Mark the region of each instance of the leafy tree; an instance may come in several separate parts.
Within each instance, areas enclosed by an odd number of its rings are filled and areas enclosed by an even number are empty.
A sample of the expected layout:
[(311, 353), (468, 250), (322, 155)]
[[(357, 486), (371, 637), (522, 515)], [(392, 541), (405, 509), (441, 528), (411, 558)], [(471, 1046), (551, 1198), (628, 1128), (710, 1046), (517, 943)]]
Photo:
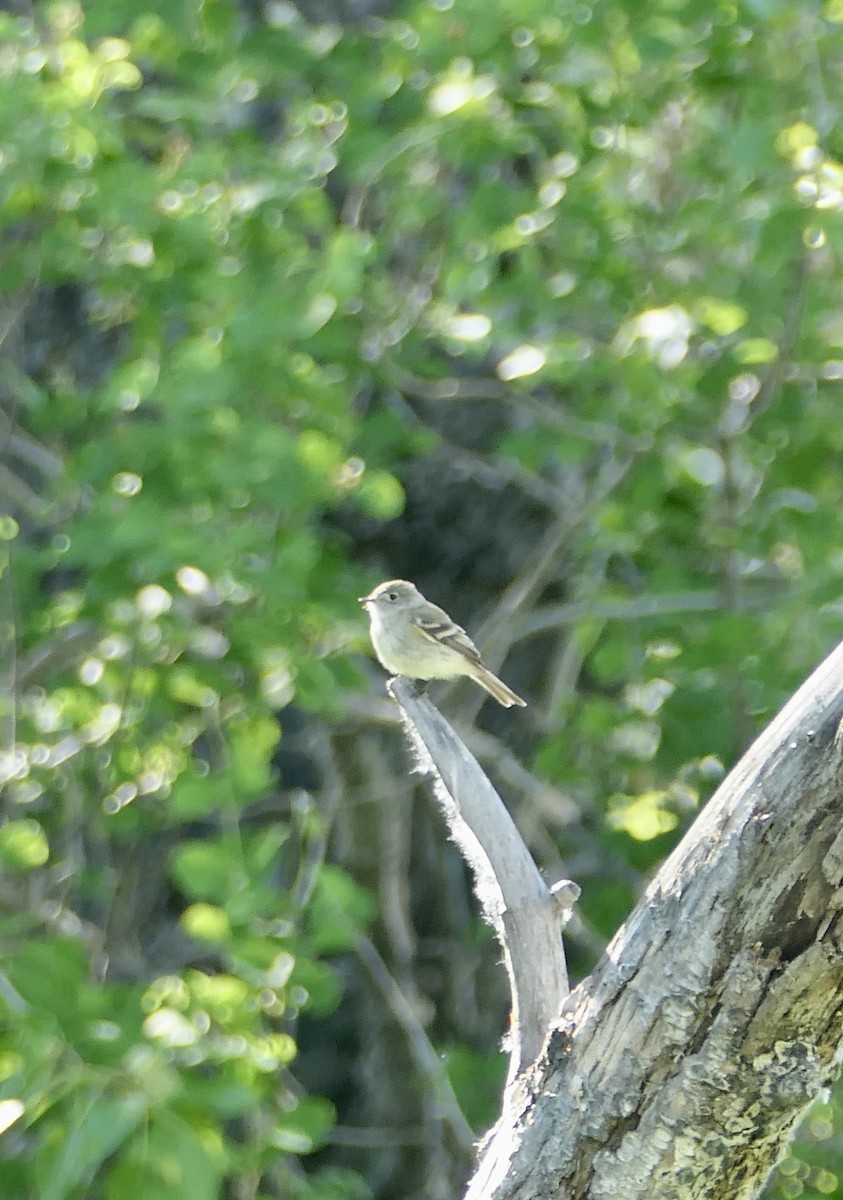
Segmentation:
[[(364, 627), (354, 599), (379, 577), (407, 575), (468, 625), (532, 707), (515, 721), (462, 691), (443, 699), (508, 797), (540, 864), (584, 887), (572, 958), (582, 974), (723, 770), (838, 635), (841, 571), (841, 148), (835, 93), (843, 9), (780, 3), (660, 4), (413, 3), (395, 11), (245, 3), (69, 2), (13, 6), (0, 17), (2, 436), (3, 857), (0, 1195), (96, 1200), (134, 1191), (150, 1197), (452, 1195), (468, 1168), (471, 1134), (494, 1116), (506, 1002), (490, 939), (475, 924), (463, 874), (422, 794), (416, 797), (376, 672), (366, 670)], [(780, 1196), (835, 1194), (835, 1108), (823, 1107), (776, 1185)]]

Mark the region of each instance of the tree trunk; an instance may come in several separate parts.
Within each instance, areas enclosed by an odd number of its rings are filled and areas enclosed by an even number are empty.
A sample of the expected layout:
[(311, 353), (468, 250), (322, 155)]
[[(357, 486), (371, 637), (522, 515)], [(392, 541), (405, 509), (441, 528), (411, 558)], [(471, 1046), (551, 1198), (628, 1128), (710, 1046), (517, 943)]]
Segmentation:
[(466, 1200), (745, 1200), (757, 1196), (811, 1100), (837, 1077), (843, 1033), (843, 815), (839, 726), (843, 709), (843, 645), (815, 672), (734, 769), (665, 864), (591, 976), (568, 997), (540, 1058), (509, 1087), (502, 1117), (486, 1142)]

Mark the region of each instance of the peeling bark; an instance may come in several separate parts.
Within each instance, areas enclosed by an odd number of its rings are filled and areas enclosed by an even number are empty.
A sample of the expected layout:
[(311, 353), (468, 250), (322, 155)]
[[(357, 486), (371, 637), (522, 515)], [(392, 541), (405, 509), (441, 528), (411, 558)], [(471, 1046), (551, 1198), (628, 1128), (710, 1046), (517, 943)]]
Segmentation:
[(843, 704), (843, 645), (831, 654), (741, 760), (665, 864), (589, 979), (569, 997), (538, 1061), (508, 1089), (502, 1118), (487, 1140), (466, 1200), (748, 1200), (758, 1194), (812, 1099), (836, 1077), (843, 1047), (843, 796), (839, 729)]

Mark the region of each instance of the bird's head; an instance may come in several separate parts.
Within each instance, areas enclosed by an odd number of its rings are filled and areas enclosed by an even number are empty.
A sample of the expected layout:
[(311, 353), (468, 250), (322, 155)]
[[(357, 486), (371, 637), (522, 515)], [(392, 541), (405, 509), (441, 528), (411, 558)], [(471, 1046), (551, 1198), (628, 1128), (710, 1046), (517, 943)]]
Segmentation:
[(415, 585), (405, 580), (390, 580), (379, 585), (367, 595), (359, 598), (359, 602), (369, 611), (373, 609), (384, 611), (392, 605), (399, 602), (419, 595)]

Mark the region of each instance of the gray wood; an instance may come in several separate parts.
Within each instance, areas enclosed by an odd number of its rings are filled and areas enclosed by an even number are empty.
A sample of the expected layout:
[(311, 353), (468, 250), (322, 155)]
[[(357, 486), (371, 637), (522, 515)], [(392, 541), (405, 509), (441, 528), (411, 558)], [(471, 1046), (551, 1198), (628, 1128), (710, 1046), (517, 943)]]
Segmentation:
[(568, 999), (541, 1061), (509, 1091), (500, 1123), (487, 1140), (466, 1200), (748, 1200), (758, 1194), (811, 1100), (836, 1077), (843, 1050), (843, 802), (840, 724), (843, 708), (843, 645), (812, 675), (734, 769), (665, 864), (593, 973)]
[(561, 933), (562, 925), (580, 890), (567, 880), (550, 889), (540, 875), (508, 811), (473, 756), (429, 700), (418, 696), (411, 682), (398, 676), (386, 685), (400, 710), (419, 768), (430, 775), (451, 836), (473, 871), (476, 891), (485, 918), (493, 925), (502, 948), (513, 994), (509, 1083), (537, 1057), (569, 991)]

